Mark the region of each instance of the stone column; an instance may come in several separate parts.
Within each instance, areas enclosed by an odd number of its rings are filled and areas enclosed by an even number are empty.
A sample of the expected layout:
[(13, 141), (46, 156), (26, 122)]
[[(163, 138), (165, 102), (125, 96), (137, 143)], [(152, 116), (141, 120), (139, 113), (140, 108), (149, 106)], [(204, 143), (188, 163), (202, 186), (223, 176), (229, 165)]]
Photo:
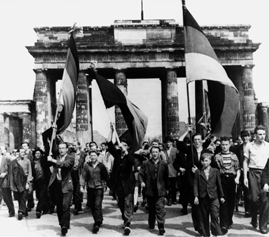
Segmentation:
[(0, 147), (4, 147), (5, 145), (5, 141), (6, 143), (5, 138), (5, 117), (3, 113), (0, 113)]
[(243, 107), (244, 96), (243, 87), (241, 66), (233, 66), (235, 67), (231, 67), (225, 68), (227, 73), (229, 77), (233, 82), (238, 91), (239, 95), (240, 106), (239, 115), (236, 122), (235, 123), (232, 134), (233, 138), (237, 138), (240, 134), (241, 130), (243, 130)]
[(163, 138), (164, 138), (168, 136), (172, 136), (173, 137), (178, 136), (180, 128), (179, 121), (179, 109), (178, 94), (177, 75), (175, 70), (170, 69), (166, 71), (164, 77), (160, 80), (162, 80), (162, 118), (163, 122), (162, 124)]
[[(120, 136), (128, 129), (124, 119), (121, 111), (119, 107), (117, 105), (115, 108), (115, 116), (116, 130), (118, 134), (118, 136)], [(125, 96), (127, 96), (128, 92), (127, 91), (127, 81), (126, 76), (124, 71), (120, 70), (116, 70), (115, 75), (114, 83), (116, 84), (118, 88), (122, 91)]]
[(51, 113), (51, 101), (49, 96), (48, 98), (48, 92), (50, 92), (50, 87), (48, 87), (48, 82), (49, 78), (47, 76), (47, 70), (43, 70), (40, 69), (36, 70), (35, 69), (36, 77), (34, 92), (34, 99), (36, 102), (36, 135), (37, 133), (36, 142), (37, 146), (42, 147), (43, 149), (42, 134), (43, 132), (51, 126), (51, 120), (52, 122)]
[(252, 72), (253, 65), (246, 65), (242, 66), (242, 77), (243, 97), (243, 103), (241, 104), (243, 108), (243, 128), (244, 130), (253, 131), (255, 127), (255, 109), (256, 111), (255, 104), (255, 96), (253, 87)]
[(266, 133), (268, 139), (269, 134), (268, 113), (268, 103), (263, 102), (258, 104), (258, 124), (261, 125), (265, 126), (266, 128)]
[(93, 140), (92, 133), (93, 133), (92, 128), (92, 120), (91, 105), (90, 100), (91, 102), (91, 97), (89, 85), (90, 85), (87, 75), (85, 72), (80, 72), (79, 75), (77, 87), (76, 111), (76, 133), (78, 141), (81, 143), (82, 147), (84, 147), (86, 143), (91, 141)]
[(35, 141), (33, 141), (32, 132), (32, 127), (31, 114), (27, 113), (20, 113), (19, 116), (22, 120), (22, 141), (28, 141), (30, 146), (30, 148), (34, 148), (36, 144), (35, 145)]

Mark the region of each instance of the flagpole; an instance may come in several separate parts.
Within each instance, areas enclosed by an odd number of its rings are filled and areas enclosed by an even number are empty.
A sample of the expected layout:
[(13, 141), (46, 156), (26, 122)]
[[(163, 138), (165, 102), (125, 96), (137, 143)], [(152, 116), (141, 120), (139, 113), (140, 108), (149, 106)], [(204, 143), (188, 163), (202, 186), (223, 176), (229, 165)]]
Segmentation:
[(110, 121), (110, 123), (113, 127), (113, 129), (115, 132), (116, 138), (118, 145), (120, 144), (120, 140), (117, 132), (115, 126), (114, 122), (113, 124), (112, 122), (107, 108), (106, 107), (107, 114)]
[[(56, 136), (57, 130), (57, 121), (60, 116), (60, 115), (62, 111), (62, 105), (60, 104), (60, 100), (62, 95), (62, 88), (59, 93), (58, 101), (54, 120), (52, 127), (53, 129), (53, 131), (50, 142), (50, 147), (49, 154), (50, 156), (52, 152), (53, 142)], [(61, 110), (60, 108), (61, 107)]]
[[(189, 83), (186, 82), (187, 91), (187, 95), (188, 111), (188, 121), (190, 127), (191, 124), (191, 118), (190, 107), (190, 103), (189, 88)], [(192, 164), (194, 165), (193, 149), (193, 144), (192, 135), (192, 131), (193, 130), (189, 131), (190, 135), (191, 150), (191, 154)]]
[[(191, 119), (190, 104), (189, 87), (189, 83), (187, 83), (187, 73), (186, 76), (186, 81), (187, 97), (188, 113), (188, 121), (190, 127), (191, 124)], [(191, 145), (190, 148), (191, 146), (190, 152), (191, 150), (191, 160), (193, 165), (194, 165), (193, 148), (192, 131), (193, 130), (189, 131), (190, 135), (190, 141)], [(186, 4), (185, 0), (182, 0), (182, 1), (183, 17), (184, 15), (184, 9), (186, 8)], [(184, 17), (183, 18), (183, 29), (184, 27)], [(186, 60), (185, 62), (185, 69), (186, 67)], [(185, 34), (185, 29), (184, 32)]]

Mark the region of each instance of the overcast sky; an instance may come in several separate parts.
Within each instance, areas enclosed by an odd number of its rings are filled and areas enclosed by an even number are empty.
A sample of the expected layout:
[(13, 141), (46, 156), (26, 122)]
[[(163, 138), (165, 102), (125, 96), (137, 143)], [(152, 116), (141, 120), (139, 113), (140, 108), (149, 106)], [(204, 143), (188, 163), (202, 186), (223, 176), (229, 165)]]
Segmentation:
[[(32, 99), (35, 78), (35, 74), (33, 73), (34, 63), (32, 56), (26, 50), (25, 46), (33, 45), (36, 40), (36, 36), (33, 28), (45, 26), (72, 26), (75, 22), (80, 26), (108, 26), (113, 25), (114, 20), (137, 19), (141, 18), (140, 0), (7, 0), (0, 0), (1, 40), (1, 74), (0, 99)], [(253, 76), (254, 88), (259, 102), (265, 101), (269, 101), (268, 95), (269, 79), (267, 71), (268, 65), (269, 39), (268, 27), (269, 17), (268, 11), (269, 7), (269, 0), (264, 0), (186, 0), (187, 7), (197, 21), (199, 25), (250, 24), (252, 27), (250, 31), (250, 37), (254, 42), (262, 43), (259, 49), (254, 55), (254, 60), (255, 66), (253, 70)], [(155, 118), (154, 122), (149, 123), (149, 136), (161, 133), (160, 102), (160, 83), (156, 80), (148, 81), (147, 86), (153, 88), (148, 95), (146, 92), (146, 101), (143, 96), (137, 96), (138, 92), (134, 89), (139, 81), (131, 80), (128, 84), (129, 99), (144, 111), (151, 121)], [(182, 17), (181, 0), (144, 0), (144, 19), (173, 19), (180, 25), (182, 25)], [(96, 122), (93, 126), (102, 133), (102, 123)], [(94, 88), (94, 97), (98, 98), (98, 91)], [(100, 110), (99, 104), (95, 104), (94, 109)], [(186, 116), (180, 114), (181, 118), (186, 119)], [(144, 91), (149, 91), (145, 86)], [(155, 84), (154, 88), (149, 86)], [(100, 120), (95, 117), (94, 120)], [(156, 106), (152, 106), (153, 102)], [(98, 116), (98, 112), (94, 116)]]

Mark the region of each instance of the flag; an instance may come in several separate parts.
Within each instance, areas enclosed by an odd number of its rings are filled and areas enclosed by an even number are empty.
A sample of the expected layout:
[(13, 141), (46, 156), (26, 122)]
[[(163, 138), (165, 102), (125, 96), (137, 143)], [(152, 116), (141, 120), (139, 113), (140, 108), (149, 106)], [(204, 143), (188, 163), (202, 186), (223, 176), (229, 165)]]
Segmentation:
[(130, 134), (132, 145), (133, 152), (140, 149), (146, 133), (148, 119), (142, 111), (127, 98), (117, 86), (108, 80), (96, 73), (95, 75), (97, 83), (100, 89), (101, 94), (105, 104), (106, 108), (110, 108), (116, 105), (120, 108), (128, 129)]
[(212, 135), (219, 136), (230, 136), (239, 111), (239, 95), (237, 90), (233, 83), (220, 63), (209, 41), (198, 24), (184, 5), (183, 8), (183, 14), (185, 45), (185, 59), (187, 83), (198, 80), (207, 80), (208, 84), (208, 101), (210, 108)]
[(76, 100), (76, 92), (79, 70), (79, 62), (78, 57), (77, 50), (74, 38), (72, 32), (69, 40), (67, 56), (64, 70), (62, 78), (63, 82), (62, 83), (62, 92), (61, 90), (62, 96), (61, 103), (63, 104), (63, 108), (61, 113), (57, 121), (57, 133), (59, 134), (63, 132), (68, 127), (71, 122)]

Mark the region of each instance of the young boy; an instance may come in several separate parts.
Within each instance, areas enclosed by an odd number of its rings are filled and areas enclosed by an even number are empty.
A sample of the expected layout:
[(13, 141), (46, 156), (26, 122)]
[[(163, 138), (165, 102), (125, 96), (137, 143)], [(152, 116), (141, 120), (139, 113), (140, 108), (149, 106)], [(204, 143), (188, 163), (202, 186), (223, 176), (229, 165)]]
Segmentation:
[(224, 196), (221, 184), (220, 176), (219, 172), (216, 168), (212, 168), (210, 165), (213, 154), (209, 153), (203, 153), (200, 158), (202, 166), (202, 170), (196, 170), (194, 180), (194, 204), (199, 206), (200, 211), (200, 215), (199, 220), (201, 229), (200, 229), (199, 233), (204, 236), (210, 236), (209, 219), (209, 213), (211, 216), (211, 231), (213, 235), (222, 235), (219, 222), (219, 207), (220, 209), (219, 198), (223, 204), (224, 202)]
[(98, 162), (98, 155), (96, 150), (93, 150), (89, 151), (90, 161), (90, 162), (84, 164), (83, 175), (85, 182), (87, 185), (87, 192), (89, 196), (89, 202), (92, 214), (94, 220), (93, 233), (97, 233), (103, 221), (102, 207), (102, 203), (104, 195), (104, 189), (106, 184), (108, 184), (109, 178), (109, 176), (106, 168), (103, 164)]
[(221, 137), (221, 153), (216, 154), (215, 158), (220, 174), (221, 182), (224, 194), (225, 201), (220, 207), (220, 223), (221, 229), (223, 234), (226, 234), (233, 223), (232, 219), (235, 207), (236, 187), (239, 183), (240, 173), (241, 173), (238, 159), (236, 155), (232, 152), (230, 152), (230, 142), (228, 137)]

